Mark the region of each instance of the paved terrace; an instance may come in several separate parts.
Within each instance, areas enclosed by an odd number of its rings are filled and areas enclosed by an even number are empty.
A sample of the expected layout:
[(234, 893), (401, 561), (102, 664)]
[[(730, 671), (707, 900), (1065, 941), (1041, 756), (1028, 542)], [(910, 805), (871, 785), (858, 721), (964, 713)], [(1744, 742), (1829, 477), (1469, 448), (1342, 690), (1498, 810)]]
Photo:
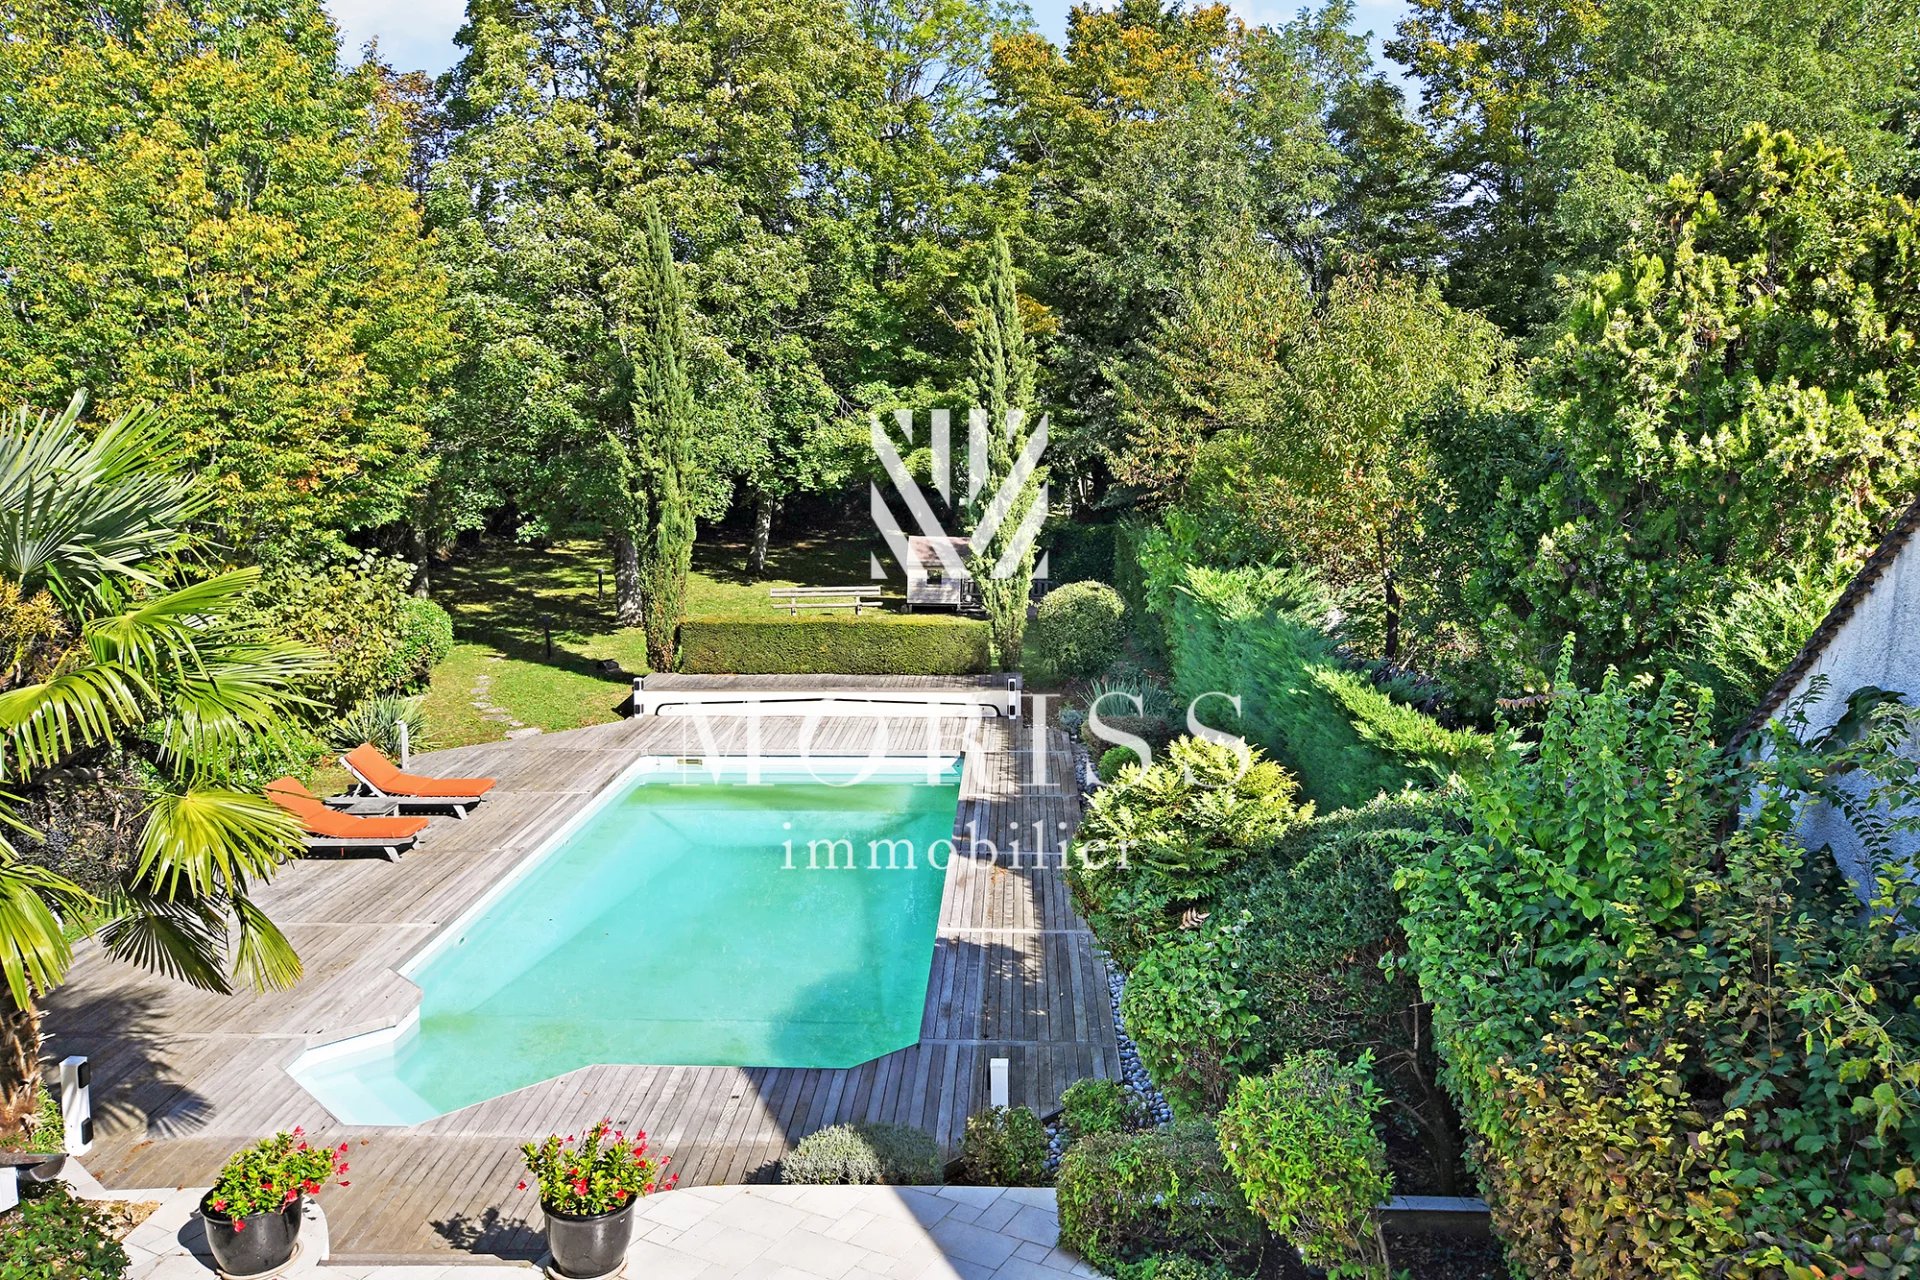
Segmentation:
[(418, 757), (422, 773), (496, 775), (501, 783), (470, 820), (436, 819), (426, 842), (400, 860), (314, 858), (291, 865), (258, 898), (301, 951), (307, 976), (291, 993), (212, 996), (110, 960), (85, 943), (70, 981), (48, 1002), (49, 1057), (83, 1052), (93, 1059), (98, 1138), (85, 1166), (109, 1188), (203, 1187), (233, 1148), (295, 1123), (327, 1142), (349, 1142), (352, 1187), (327, 1196), (335, 1263), (367, 1264), (536, 1256), (538, 1211), (531, 1194), (516, 1192), (519, 1142), (553, 1131), (571, 1132), (604, 1115), (647, 1128), (690, 1186), (768, 1181), (793, 1141), (833, 1121), (915, 1123), (956, 1149), (967, 1114), (987, 1105), (989, 1058), (1012, 1060), (1012, 1102), (1048, 1112), (1074, 1079), (1120, 1074), (1104, 970), (1054, 863), (1012, 867), (961, 851), (949, 865), (920, 1043), (848, 1070), (595, 1065), (412, 1127), (356, 1127), (337, 1124), (283, 1070), (305, 1048), (396, 1023), (418, 1000), (394, 969), (638, 756), (743, 752), (752, 732), (766, 753), (865, 754), (880, 733), (893, 753), (923, 753), (931, 731), (941, 752), (966, 754), (956, 832), (1046, 834), (1054, 852), (1079, 816), (1065, 739), (1049, 732), (1045, 782), (1028, 777), (1029, 724), (1017, 721), (874, 717), (766, 718), (655, 716)]

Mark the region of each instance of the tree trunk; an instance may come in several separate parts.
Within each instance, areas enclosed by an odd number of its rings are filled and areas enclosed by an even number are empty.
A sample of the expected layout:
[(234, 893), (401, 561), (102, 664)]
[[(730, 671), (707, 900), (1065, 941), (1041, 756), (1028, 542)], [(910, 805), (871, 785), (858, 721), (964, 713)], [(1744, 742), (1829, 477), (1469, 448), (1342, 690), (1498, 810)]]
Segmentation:
[(1384, 620), (1383, 659), (1391, 665), (1397, 662), (1400, 646), (1401, 599), (1394, 570), (1388, 556), (1385, 535), (1380, 533), (1377, 538), (1381, 560), (1384, 591), (1385, 616)]
[(623, 626), (639, 626), (644, 622), (641, 575), (638, 546), (630, 532), (622, 532), (614, 535), (613, 541), (616, 621)]
[(34, 1114), (36, 1093), (40, 1079), (40, 1013), (34, 1006), (20, 1007), (13, 998), (10, 988), (0, 983), (0, 1131), (15, 1131), (23, 1119)]
[(421, 523), (413, 523), (410, 527), (410, 556), (414, 565), (414, 572), (410, 588), (413, 597), (424, 598), (430, 595), (431, 559), (430, 543), (425, 525)]
[(764, 574), (772, 521), (774, 504), (772, 497), (765, 492), (756, 492), (756, 499), (754, 532), (748, 567), (750, 579), (757, 580)]

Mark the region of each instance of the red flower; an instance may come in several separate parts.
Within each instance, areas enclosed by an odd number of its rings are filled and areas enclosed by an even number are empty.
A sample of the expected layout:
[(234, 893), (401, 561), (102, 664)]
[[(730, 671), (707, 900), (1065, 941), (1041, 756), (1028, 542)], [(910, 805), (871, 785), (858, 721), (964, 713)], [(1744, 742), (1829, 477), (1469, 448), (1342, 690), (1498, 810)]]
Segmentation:
[(341, 1162), (337, 1167), (336, 1172), (344, 1174), (350, 1169), (346, 1162)]
[(236, 1233), (244, 1231), (245, 1227), (244, 1219), (236, 1218), (233, 1222), (233, 1228)]
[(654, 1193), (655, 1189), (655, 1183), (649, 1182), (644, 1185), (643, 1192), (644, 1195), (650, 1195)]
[(628, 1196), (629, 1193), (626, 1190), (622, 1189), (616, 1192), (616, 1199), (623, 1202)]
[(517, 1190), (521, 1190), (523, 1191), (527, 1189), (528, 1185), (523, 1179), (517, 1185)]
[(584, 1179), (579, 1179), (574, 1182), (573, 1189), (576, 1195), (583, 1196), (587, 1194), (588, 1188), (588, 1182)]
[(338, 1153), (345, 1154), (348, 1150), (348, 1143), (342, 1142), (337, 1149)]
[(343, 1188), (349, 1187), (351, 1185), (349, 1181), (343, 1180), (338, 1184)]
[(303, 1189), (305, 1193), (310, 1195), (317, 1194), (320, 1190), (319, 1184), (309, 1178), (303, 1185)]

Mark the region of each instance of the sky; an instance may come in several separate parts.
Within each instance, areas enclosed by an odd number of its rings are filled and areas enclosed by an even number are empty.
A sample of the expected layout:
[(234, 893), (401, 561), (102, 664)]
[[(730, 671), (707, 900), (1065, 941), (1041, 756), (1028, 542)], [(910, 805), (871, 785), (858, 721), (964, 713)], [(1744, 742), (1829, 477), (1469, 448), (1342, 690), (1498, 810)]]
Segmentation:
[[(463, 19), (466, 0), (325, 0), (342, 29), (346, 54), (352, 59), (367, 41), (377, 39), (385, 59), (400, 70), (422, 69), (436, 74), (447, 69), (456, 58), (452, 39)], [(1405, 7), (1404, 0), (1355, 0), (1355, 28), (1371, 30), (1375, 36), (1375, 56), (1379, 59), (1379, 38), (1386, 36)], [(1229, 0), (1250, 21), (1273, 21), (1288, 18), (1300, 7), (1299, 0)], [(1039, 28), (1057, 40), (1063, 37), (1070, 0), (1028, 0)]]

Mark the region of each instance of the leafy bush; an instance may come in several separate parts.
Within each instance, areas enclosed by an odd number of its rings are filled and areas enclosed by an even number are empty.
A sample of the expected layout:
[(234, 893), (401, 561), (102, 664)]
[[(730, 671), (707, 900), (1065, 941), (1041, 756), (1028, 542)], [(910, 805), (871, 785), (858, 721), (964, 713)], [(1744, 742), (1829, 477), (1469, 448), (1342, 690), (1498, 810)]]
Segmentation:
[(629, 1135), (601, 1120), (578, 1141), (551, 1134), (539, 1144), (522, 1144), (523, 1159), (542, 1206), (578, 1216), (610, 1213), (637, 1198), (675, 1187), (678, 1175), (665, 1173), (665, 1162), (648, 1154), (648, 1136), (643, 1132)]
[(968, 1181), (976, 1185), (1020, 1187), (1044, 1185), (1048, 1180), (1046, 1166), (1049, 1145), (1045, 1127), (1029, 1107), (993, 1107), (967, 1118), (960, 1161)]
[(910, 1126), (887, 1124), (841, 1124), (827, 1127), (804, 1137), (780, 1163), (781, 1181), (791, 1184), (828, 1185), (936, 1185), (944, 1180), (939, 1148), (930, 1134)]
[(1259, 1020), (1246, 985), (1248, 981), (1244, 918), (1231, 924), (1178, 932), (1146, 953), (1128, 977), (1121, 1005), (1123, 1023), (1150, 1075), (1178, 1114), (1191, 1115), (1218, 1110), (1241, 1073), (1258, 1060), (1262, 1050)]
[(1105, 669), (1118, 655), (1124, 640), (1124, 602), (1114, 589), (1100, 582), (1077, 581), (1057, 588), (1044, 597), (1038, 607), (1031, 635), (1033, 644), (1053, 674), (1065, 677), (1089, 677)]
[(344, 753), (363, 743), (371, 743), (390, 757), (397, 759), (400, 753), (398, 723), (406, 723), (410, 750), (417, 751), (426, 749), (428, 742), (427, 718), (420, 698), (387, 695), (365, 699), (329, 727), (328, 744)]
[(1061, 1098), (1062, 1121), (1070, 1137), (1075, 1140), (1096, 1134), (1125, 1132), (1137, 1126), (1142, 1118), (1137, 1100), (1117, 1082), (1109, 1079), (1087, 1078), (1075, 1082), (1064, 1091)]
[(312, 1147), (298, 1127), (259, 1141), (234, 1153), (221, 1168), (208, 1195), (208, 1205), (215, 1211), (238, 1219), (283, 1208), (302, 1196), (317, 1196), (324, 1183), (348, 1172), (345, 1143), (338, 1148)]
[[(1196, 548), (1165, 530), (1138, 539), (1148, 606), (1163, 618), (1175, 693), (1184, 702), (1220, 692), (1239, 697), (1241, 730), (1299, 778), (1305, 795), (1327, 810), (1362, 805), (1381, 792), (1396, 793), (1409, 783), (1428, 782), (1484, 760), (1489, 745), (1484, 735), (1446, 729), (1414, 709), (1401, 705), (1346, 666), (1322, 627), (1332, 607), (1328, 594), (1308, 574), (1270, 567), (1210, 568), (1195, 563)], [(1216, 698), (1201, 708), (1228, 705)]]
[(1262, 1229), (1224, 1163), (1213, 1126), (1204, 1122), (1185, 1122), (1134, 1134), (1096, 1134), (1072, 1145), (1063, 1157), (1056, 1180), (1060, 1246), (1077, 1252), (1090, 1262), (1109, 1270), (1158, 1255), (1183, 1254), (1240, 1265), (1258, 1257)]
[(0, 1278), (7, 1280), (43, 1280), (68, 1276), (76, 1280), (121, 1280), (131, 1265), (127, 1254), (115, 1235), (111, 1219), (87, 1203), (75, 1198), (64, 1183), (55, 1182), (42, 1184), (21, 1184), (19, 1208), (0, 1218)]
[(287, 561), (264, 569), (250, 612), (251, 619), (274, 633), (312, 645), (326, 653), (332, 668), (313, 692), (315, 699), (334, 712), (343, 712), (368, 697), (395, 692), (407, 686), (411, 677), (400, 660), (404, 643), (403, 614), (413, 567), (397, 559), (370, 554), (356, 558)]
[(1182, 905), (1206, 901), (1218, 886), (1220, 876), (1254, 851), (1268, 848), (1306, 814), (1294, 802), (1294, 782), (1281, 768), (1251, 752), (1244, 757), (1230, 746), (1188, 738), (1177, 740), (1154, 766), (1126, 773), (1096, 793), (1074, 838), (1066, 874), (1079, 908), (1124, 968), (1174, 924)]
[(1809, 852), (1796, 835), (1799, 816), (1818, 801), (1851, 815), (1914, 809), (1915, 763), (1899, 753), (1914, 728), (1909, 710), (1885, 705), (1846, 739), (1806, 748), (1782, 730), (1759, 757), (1737, 765), (1718, 752), (1672, 678), (1655, 693), (1611, 675), (1596, 692), (1558, 695), (1531, 751), (1509, 738), (1491, 769), (1456, 798), (1457, 821), (1401, 873), (1408, 947), (1462, 1113), (1474, 1140), (1495, 1222), (1522, 1269), (1581, 1277), (1766, 1276), (1868, 1223), (1887, 1221), (1894, 1196), (1913, 1185), (1920, 1119), (1910, 1102), (1920, 1078), (1920, 991), (1909, 923), (1920, 908), (1920, 888), (1893, 850), (1884, 820), (1857, 822), (1882, 879), (1873, 909), (1865, 914), (1824, 850)]
[(396, 687), (402, 690), (415, 690), (426, 684), (434, 667), (450, 655), (454, 642), (452, 619), (445, 609), (434, 600), (409, 595), (402, 599), (400, 611), (400, 641), (394, 660)]
[(1374, 1116), (1381, 1104), (1366, 1057), (1346, 1066), (1330, 1051), (1320, 1050), (1288, 1058), (1270, 1074), (1242, 1079), (1219, 1120), (1220, 1146), (1253, 1211), (1296, 1246), (1305, 1262), (1325, 1268), (1330, 1276), (1386, 1280), (1390, 1269), (1376, 1209), (1391, 1193), (1385, 1148), (1374, 1128)]
[(1120, 1263), (1112, 1269), (1117, 1280), (1239, 1280), (1239, 1272), (1223, 1263), (1204, 1261), (1182, 1254), (1154, 1254), (1136, 1261)]
[(1113, 783), (1123, 769), (1130, 765), (1142, 763), (1134, 750), (1123, 746), (1113, 746), (1103, 752), (1098, 761), (1097, 772), (1102, 783)]
[(925, 615), (878, 615), (856, 617), (812, 617), (764, 619), (688, 618), (680, 626), (680, 670), (690, 673), (787, 674), (834, 673), (865, 675), (894, 674), (982, 674), (992, 669), (987, 624), (977, 620)]

